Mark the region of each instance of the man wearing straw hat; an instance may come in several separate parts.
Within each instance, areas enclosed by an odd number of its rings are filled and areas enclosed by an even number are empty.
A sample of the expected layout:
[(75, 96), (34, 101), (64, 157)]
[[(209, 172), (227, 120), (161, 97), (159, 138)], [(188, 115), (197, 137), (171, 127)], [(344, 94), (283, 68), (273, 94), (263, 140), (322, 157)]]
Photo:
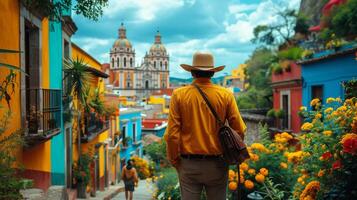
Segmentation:
[(164, 137), (167, 143), (167, 157), (178, 173), (182, 200), (200, 200), (201, 194), (204, 188), (208, 200), (226, 200), (226, 190), (228, 179), (228, 166), (222, 159), (222, 149), (219, 141), (218, 134), (219, 125), (196, 87), (199, 87), (207, 97), (221, 119), (226, 119), (231, 127), (243, 138), (246, 127), (241, 117), (234, 97), (232, 93), (226, 89), (212, 83), (211, 78), (215, 72), (223, 70), (225, 66), (221, 66), (215, 67), (213, 55), (209, 53), (196, 52), (193, 56), (193, 65), (181, 64), (182, 68), (191, 73), (194, 79), (192, 84), (175, 90), (171, 98), (168, 126)]

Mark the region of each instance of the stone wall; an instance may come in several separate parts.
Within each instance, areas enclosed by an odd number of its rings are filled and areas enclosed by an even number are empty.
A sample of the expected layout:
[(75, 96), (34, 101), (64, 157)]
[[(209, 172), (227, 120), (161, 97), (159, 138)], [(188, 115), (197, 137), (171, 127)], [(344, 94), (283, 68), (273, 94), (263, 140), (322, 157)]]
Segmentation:
[[(247, 129), (245, 137), (245, 141), (248, 145), (254, 143), (254, 142), (258, 142), (260, 138), (259, 133), (259, 124), (271, 124), (271, 120), (263, 114), (264, 112), (257, 112), (246, 110), (245, 111), (241, 111), (241, 115), (245, 123), (246, 123)], [(258, 113), (260, 114), (255, 114)]]

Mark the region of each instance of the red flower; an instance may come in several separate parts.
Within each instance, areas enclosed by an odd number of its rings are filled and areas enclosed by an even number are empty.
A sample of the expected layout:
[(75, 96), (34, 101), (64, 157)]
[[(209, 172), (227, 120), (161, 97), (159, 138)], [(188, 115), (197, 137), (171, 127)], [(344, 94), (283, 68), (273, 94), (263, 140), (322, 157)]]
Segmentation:
[(331, 158), (332, 156), (333, 155), (329, 152), (326, 152), (323, 154), (322, 155), (323, 160), (326, 160)]
[(342, 161), (338, 160), (336, 161), (332, 164), (333, 171), (334, 170), (336, 170), (341, 168), (342, 166), (341, 162)]
[(349, 153), (353, 155), (357, 153), (357, 139), (355, 138), (350, 138), (346, 140), (345, 140), (343, 144), (343, 151), (347, 153)]

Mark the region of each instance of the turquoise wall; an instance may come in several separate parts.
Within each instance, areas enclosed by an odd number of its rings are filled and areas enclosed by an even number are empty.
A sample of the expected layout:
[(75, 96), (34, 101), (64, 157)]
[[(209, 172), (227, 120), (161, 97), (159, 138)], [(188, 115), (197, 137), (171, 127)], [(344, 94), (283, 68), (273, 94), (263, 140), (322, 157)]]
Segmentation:
[[(130, 137), (133, 139), (133, 125), (135, 122), (137, 131), (136, 132), (136, 140), (138, 141), (142, 139), (142, 126), (141, 111), (134, 111), (136, 112), (125, 113), (121, 113), (119, 117), (120, 125), (120, 130), (122, 130), (123, 126), (126, 126), (126, 137)], [(137, 149), (139, 152), (139, 157), (142, 157), (143, 153), (143, 148), (142, 143), (138, 144), (139, 145), (134, 145), (132, 140), (131, 140), (126, 148), (121, 147), (120, 153), (120, 157), (121, 159), (125, 158), (126, 162), (134, 153), (135, 156)], [(123, 120), (128, 120), (128, 122), (126, 123), (122, 123), (121, 121)]]
[(312, 99), (312, 92), (311, 90), (313, 86), (323, 86), (323, 103), (329, 97), (337, 98), (336, 97), (344, 98), (344, 90), (341, 83), (348, 80), (357, 79), (357, 63), (355, 53), (348, 53), (350, 54), (343, 55), (333, 58), (325, 59), (312, 63), (302, 64), (302, 78), (303, 82), (302, 95), (302, 102), (305, 107), (310, 107), (310, 102)]
[[(62, 89), (62, 71), (63, 67), (62, 56), (62, 27), (60, 22), (49, 22), (49, 29), (50, 30), (49, 37), (49, 50), (50, 54), (49, 56), (50, 64), (49, 62), (50, 86), (51, 89)], [(51, 139), (51, 185), (65, 185), (65, 139), (63, 122), (62, 113), (62, 103), (61, 106), (61, 113), (60, 122), (61, 132), (57, 135)]]

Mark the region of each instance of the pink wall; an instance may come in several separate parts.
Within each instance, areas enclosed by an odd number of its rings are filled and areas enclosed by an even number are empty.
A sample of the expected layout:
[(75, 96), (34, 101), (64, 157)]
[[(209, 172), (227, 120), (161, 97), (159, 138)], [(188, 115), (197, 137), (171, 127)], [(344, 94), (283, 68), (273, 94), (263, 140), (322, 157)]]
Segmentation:
[[(273, 105), (274, 109), (280, 109), (280, 93), (283, 89), (284, 91), (289, 90), (290, 92), (290, 109), (291, 115), (290, 113), (291, 119), (290, 123), (291, 125), (291, 130), (295, 133), (300, 132), (301, 121), (298, 112), (302, 104), (302, 91), (301, 82), (295, 81), (290, 80), (300, 80), (301, 78), (301, 67), (293, 62), (290, 73), (285, 71), (281, 74), (272, 74), (273, 92)], [(286, 82), (290, 81), (292, 82)]]

